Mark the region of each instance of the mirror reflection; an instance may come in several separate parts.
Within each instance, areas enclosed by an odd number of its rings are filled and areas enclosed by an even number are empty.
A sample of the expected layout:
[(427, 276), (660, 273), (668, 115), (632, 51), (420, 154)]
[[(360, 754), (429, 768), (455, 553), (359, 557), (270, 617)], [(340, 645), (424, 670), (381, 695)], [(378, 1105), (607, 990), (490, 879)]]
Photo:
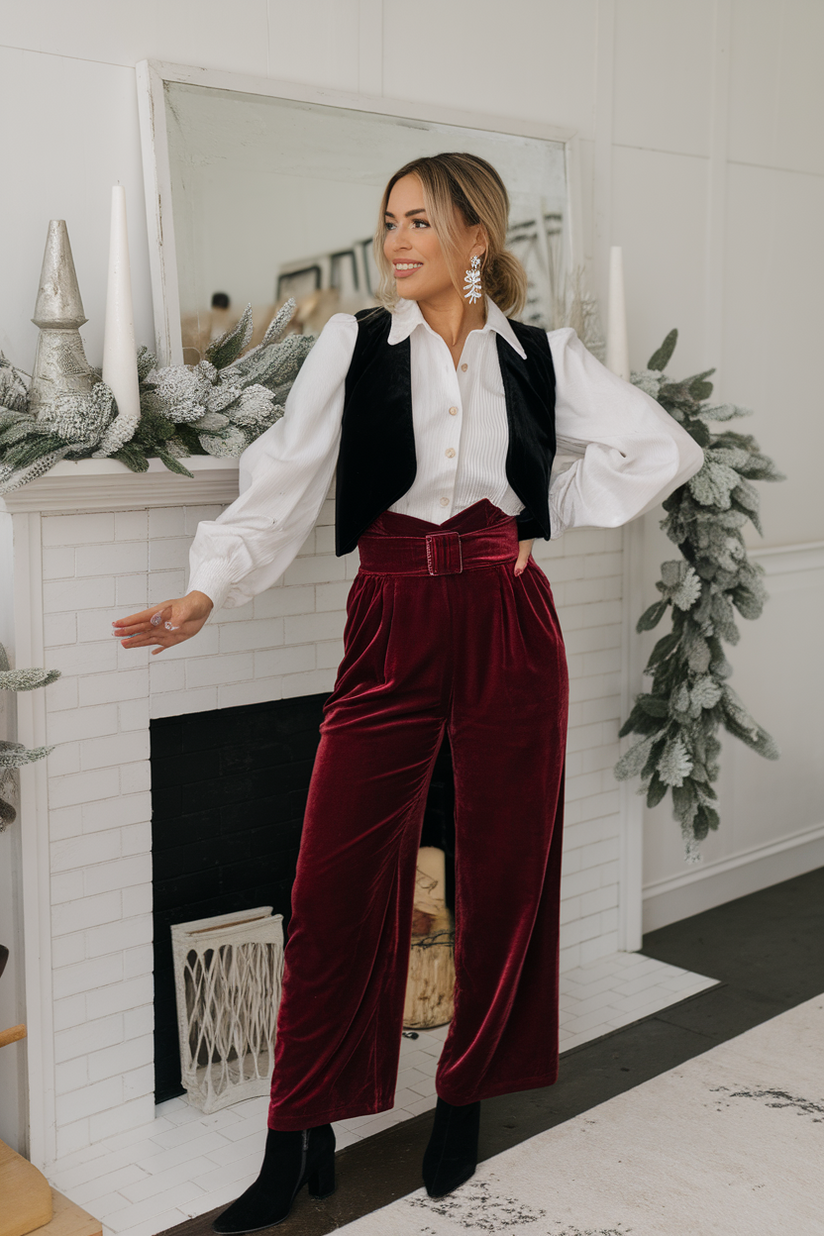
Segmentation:
[(500, 172), (511, 198), (509, 246), (524, 264), (529, 277), (529, 300), (521, 320), (549, 328), (559, 323), (565, 262), (567, 202), (564, 146), (562, 142), (397, 117), (169, 81), (164, 82), (184, 359), (195, 364), (211, 340), (233, 326), (251, 302), (256, 329), (252, 344), (259, 342), (278, 307), (292, 295), (299, 306), (291, 329), (315, 335), (335, 312), (354, 312), (372, 305), (377, 278), (371, 242), (381, 193), (390, 175), (408, 159), (445, 150), (464, 150), (487, 159)]

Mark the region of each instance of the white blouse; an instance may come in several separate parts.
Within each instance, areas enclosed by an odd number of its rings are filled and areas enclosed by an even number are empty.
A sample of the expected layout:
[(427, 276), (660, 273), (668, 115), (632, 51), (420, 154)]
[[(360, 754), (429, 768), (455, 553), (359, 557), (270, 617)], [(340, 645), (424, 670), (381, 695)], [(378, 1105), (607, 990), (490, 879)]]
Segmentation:
[[(314, 524), (332, 480), (339, 448), (346, 377), (359, 328), (353, 315), (337, 314), (328, 322), (303, 365), (287, 399), (284, 416), (247, 448), (240, 460), (240, 496), (214, 521), (200, 522), (191, 550), (189, 588), (208, 594), (216, 609), (241, 605), (276, 582), (295, 557)], [(694, 441), (649, 395), (610, 373), (567, 328), (548, 333), (556, 380), (555, 426), (559, 454), (579, 456), (552, 480), (549, 497), (553, 539), (568, 528), (584, 526), (616, 527), (650, 509), (702, 467), (703, 453)], [(412, 401), (418, 473), (412, 487), (391, 509), (438, 525), (484, 497), (511, 516), (524, 509), (504, 474), (509, 430), (494, 331), (524, 358), (524, 351), (502, 311), (488, 298), (486, 326), (468, 335), (457, 369), (445, 341), (428, 326), (416, 302), (399, 300), (389, 335), (390, 346), (410, 336)]]

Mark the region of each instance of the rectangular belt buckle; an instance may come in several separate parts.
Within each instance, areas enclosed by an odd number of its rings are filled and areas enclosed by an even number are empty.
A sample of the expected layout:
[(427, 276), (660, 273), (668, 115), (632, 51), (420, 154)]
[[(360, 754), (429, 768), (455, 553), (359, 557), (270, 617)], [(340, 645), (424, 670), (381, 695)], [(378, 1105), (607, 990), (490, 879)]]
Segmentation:
[(426, 536), (426, 550), (428, 573), (433, 576), (462, 573), (463, 569), (461, 538), (457, 531), (438, 534), (431, 534)]

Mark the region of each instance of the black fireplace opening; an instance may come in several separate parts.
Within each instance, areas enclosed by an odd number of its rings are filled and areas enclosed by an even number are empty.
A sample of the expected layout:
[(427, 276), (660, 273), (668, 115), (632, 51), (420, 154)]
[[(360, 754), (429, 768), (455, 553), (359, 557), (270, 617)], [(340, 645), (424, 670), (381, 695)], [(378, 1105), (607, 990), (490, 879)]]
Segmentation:
[[(170, 925), (270, 904), (288, 927), (291, 893), (308, 788), (319, 739), (319, 729), (326, 693), (154, 720), (150, 724), (152, 799), (155, 1051), (155, 1098), (157, 1103), (182, 1094)], [(441, 846), (447, 853), (447, 902), (454, 907), (453, 846), (453, 783), (449, 746), (445, 740), (437, 759), (426, 807), (421, 844)]]

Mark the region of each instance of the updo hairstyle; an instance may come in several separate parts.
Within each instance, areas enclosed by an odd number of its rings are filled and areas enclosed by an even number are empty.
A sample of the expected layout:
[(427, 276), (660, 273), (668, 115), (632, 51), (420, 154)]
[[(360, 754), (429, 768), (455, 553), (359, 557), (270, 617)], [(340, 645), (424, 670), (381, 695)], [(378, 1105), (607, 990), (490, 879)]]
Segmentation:
[(374, 243), (375, 258), (381, 277), (377, 297), (379, 304), (392, 311), (398, 299), (392, 266), (384, 254), (385, 216), (391, 191), (399, 180), (412, 173), (422, 184), (424, 206), (441, 245), (454, 268), (453, 281), (462, 295), (464, 273), (456, 209), (467, 226), (482, 225), (488, 245), (481, 259), (482, 289), (506, 315), (516, 315), (523, 309), (526, 299), (527, 276), (521, 264), (505, 247), (509, 210), (509, 197), (498, 172), (482, 158), (466, 153), (443, 153), (413, 160), (397, 171), (390, 180), (383, 195)]

